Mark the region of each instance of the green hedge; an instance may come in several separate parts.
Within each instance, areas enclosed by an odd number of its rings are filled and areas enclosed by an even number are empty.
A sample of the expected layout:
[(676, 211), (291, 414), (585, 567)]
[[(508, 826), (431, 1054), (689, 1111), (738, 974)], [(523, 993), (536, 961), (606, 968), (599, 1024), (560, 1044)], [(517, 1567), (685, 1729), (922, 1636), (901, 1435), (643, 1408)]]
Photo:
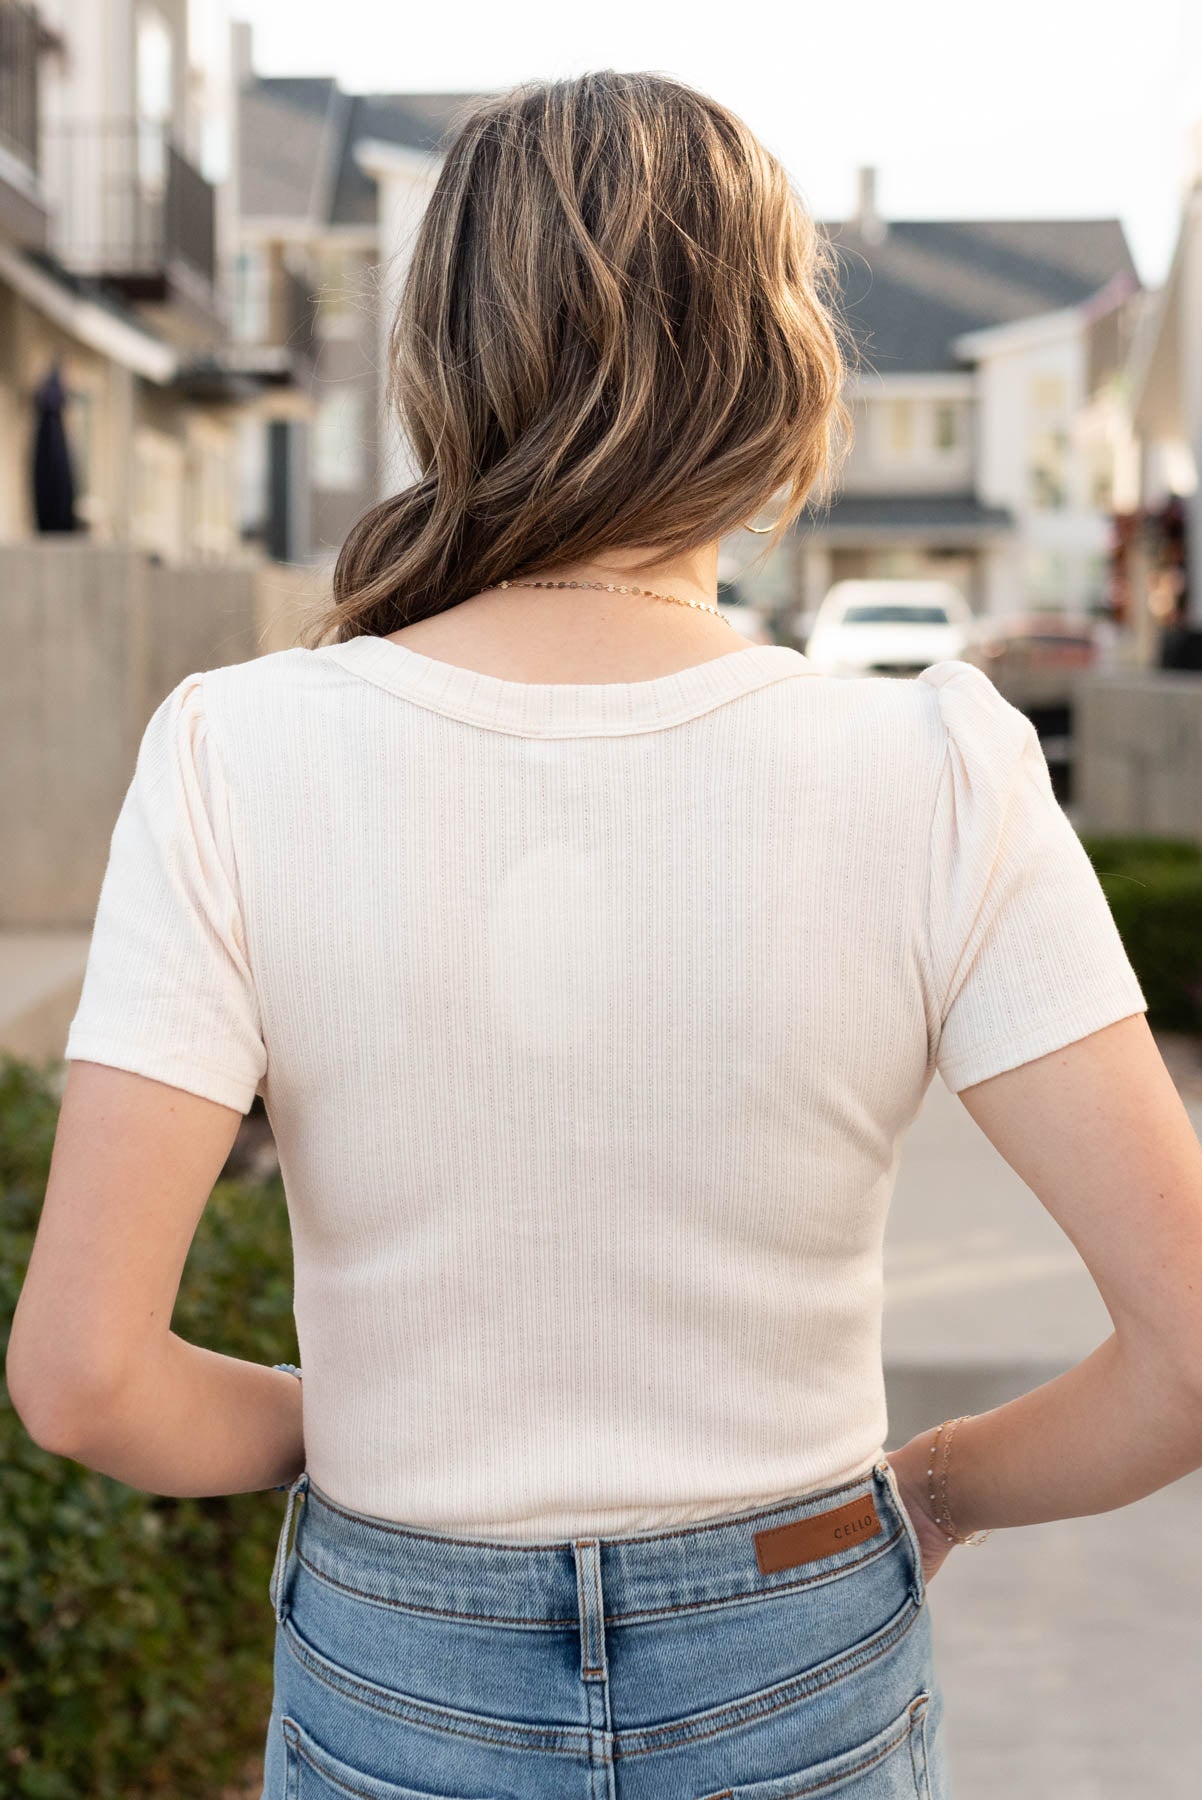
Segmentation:
[[(28, 1436), (0, 1383), (0, 1793), (21, 1800), (133, 1800), (146, 1796), (211, 1800), (242, 1777), (262, 1749), (271, 1699), (274, 1620), (267, 1589), (285, 1497), (273, 1491), (205, 1499), (154, 1497), (39, 1449)], [(219, 1181), (202, 1218), (184, 1275), (172, 1325), (183, 1337), (261, 1363), (299, 1360), (292, 1315), (292, 1264), (286, 1210), (279, 1178), (263, 1183)], [(5, 1055), (0, 1061), (0, 1330), (5, 1348), (45, 1189), (59, 1104), (53, 1071)]]
[(1082, 841), (1098, 873), (1128, 953), (1148, 1001), (1150, 1024), (1166, 1029), (1202, 1033), (1202, 849), (1192, 841), (1082, 834)]

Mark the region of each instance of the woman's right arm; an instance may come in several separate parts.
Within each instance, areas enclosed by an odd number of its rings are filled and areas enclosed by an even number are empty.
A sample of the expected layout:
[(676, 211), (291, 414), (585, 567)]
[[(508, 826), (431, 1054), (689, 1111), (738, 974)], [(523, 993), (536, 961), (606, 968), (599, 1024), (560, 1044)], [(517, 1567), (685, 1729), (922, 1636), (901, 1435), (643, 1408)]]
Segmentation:
[[(988, 1138), (1064, 1229), (1090, 1271), (1115, 1326), (1111, 1336), (1074, 1368), (1011, 1402), (963, 1421), (955, 1434), (948, 1465), (950, 1510), (958, 1534), (1102, 1512), (1124, 1506), (1202, 1466), (1202, 1147), (1144, 1016), (1139, 1012), (1053, 1052), (959, 1090), (961, 1100)], [(935, 1422), (890, 1457), (907, 1495), (922, 1504)]]

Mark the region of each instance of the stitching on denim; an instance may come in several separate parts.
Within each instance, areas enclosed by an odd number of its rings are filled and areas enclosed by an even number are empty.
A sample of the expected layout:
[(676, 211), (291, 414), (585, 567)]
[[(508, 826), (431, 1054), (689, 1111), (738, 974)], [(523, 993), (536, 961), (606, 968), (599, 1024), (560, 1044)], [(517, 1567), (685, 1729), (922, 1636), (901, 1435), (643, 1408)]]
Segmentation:
[[(920, 1800), (931, 1800), (929, 1749), (926, 1729), (929, 1712), (930, 1695), (924, 1692), (911, 1706), (911, 1716), (918, 1716), (918, 1729), (911, 1737), (911, 1754), (916, 1793), (920, 1796)], [(921, 1753), (921, 1770), (918, 1766), (918, 1754)]]
[[(345, 1793), (355, 1796), (357, 1800), (377, 1800), (369, 1791), (353, 1785), (340, 1776), (321, 1766), (295, 1734), (295, 1720), (285, 1719), (285, 1735), (288, 1746), (289, 1761), (303, 1759), (323, 1781)], [(294, 1727), (294, 1732), (289, 1734), (287, 1727), (291, 1723)]]
[[(772, 1714), (829, 1689), (888, 1654), (908, 1633), (921, 1612), (909, 1597), (893, 1620), (863, 1644), (785, 1683), (783, 1692), (737, 1701), (715, 1713), (703, 1729), (687, 1718), (664, 1726), (618, 1734), (612, 1745), (612, 1757), (652, 1754), (667, 1746), (699, 1741), (719, 1735), (737, 1725)], [(326, 1661), (304, 1641), (290, 1616), (282, 1624), (286, 1643), (298, 1662), (330, 1689), (390, 1716), (406, 1717), (416, 1725), (483, 1742), (498, 1743), (548, 1753), (593, 1754), (593, 1735), (587, 1728), (561, 1727), (540, 1732), (502, 1720), (481, 1721), (482, 1729), (469, 1729), (441, 1708), (364, 1681)]]
[(599, 1552), (592, 1559), (592, 1570), (595, 1595), (597, 1627), (599, 1634), (598, 1650), (600, 1651), (600, 1658), (591, 1672), (604, 1675), (605, 1665), (605, 1649), (604, 1642), (605, 1622), (604, 1607), (600, 1576), (600, 1556)]
[[(896, 1735), (870, 1756), (848, 1768), (824, 1776), (816, 1782), (808, 1781), (806, 1785), (789, 1789), (787, 1793), (780, 1796), (780, 1800), (801, 1800), (804, 1796), (818, 1794), (835, 1782), (842, 1782), (851, 1776), (860, 1774), (878, 1764), (896, 1752), (905, 1739), (912, 1736), (913, 1723), (912, 1712), (908, 1710), (905, 1722), (901, 1725)], [(706, 1796), (704, 1800), (732, 1800), (739, 1790), (727, 1788), (715, 1794)]]
[[(587, 1661), (591, 1645), (583, 1583), (580, 1578), (581, 1560), (578, 1556), (575, 1560), (578, 1588), (577, 1626), (580, 1635), (582, 1659), (581, 1674), (582, 1679), (605, 1674), (601, 1665)], [(584, 1549), (595, 1543), (595, 1540), (575, 1540), (577, 1548)], [(593, 1558), (594, 1572), (599, 1558)], [(591, 1730), (590, 1732), (590, 1754), (591, 1752)], [(600, 1627), (604, 1629), (603, 1618)]]
[(920, 1613), (908, 1597), (898, 1618), (857, 1651), (850, 1651), (788, 1682), (783, 1693), (763, 1695), (725, 1708), (707, 1729), (691, 1730), (687, 1719), (667, 1726), (622, 1733), (624, 1739), (634, 1739), (636, 1744), (615, 1746), (615, 1755), (631, 1756), (653, 1753), (674, 1741), (685, 1743), (720, 1735), (734, 1726), (778, 1712), (835, 1686), (840, 1682), (868, 1667), (895, 1648), (906, 1636)]
[(484, 1729), (470, 1729), (436, 1706), (380, 1687), (373, 1688), (324, 1660), (303, 1640), (290, 1616), (283, 1624), (286, 1645), (298, 1663), (333, 1692), (372, 1708), (388, 1717), (399, 1717), (419, 1728), (491, 1744), (547, 1753), (585, 1754), (587, 1748), (585, 1728), (553, 1727), (543, 1730), (502, 1720), (488, 1720)]
[(287, 1724), (296, 1724), (286, 1714), (283, 1724), (285, 1742), (285, 1778), (286, 1800), (297, 1800), (300, 1773), (299, 1768), (292, 1754), (292, 1739), (287, 1730)]
[[(755, 1588), (730, 1595), (720, 1595), (663, 1607), (638, 1609), (632, 1612), (607, 1614), (603, 1623), (611, 1625), (626, 1625), (720, 1607), (748, 1604), (780, 1594), (789, 1594), (844, 1579), (888, 1554), (906, 1534), (902, 1525), (890, 1536), (871, 1551), (840, 1567), (763, 1588)], [(320, 1582), (380, 1607), (451, 1620), (535, 1629), (562, 1629), (582, 1623), (579, 1611), (576, 1617), (532, 1618), (460, 1612), (391, 1599), (343, 1582), (311, 1563), (298, 1543), (293, 1546), (299, 1562)]]
[(530, 1619), (512, 1618), (507, 1616), (458, 1612), (401, 1601), (388, 1599), (339, 1580), (310, 1562), (302, 1550), (294, 1545), (298, 1559), (316, 1580), (363, 1601), (391, 1610), (407, 1611), (423, 1616), (491, 1625), (533, 1628), (562, 1629), (580, 1625), (580, 1616)]

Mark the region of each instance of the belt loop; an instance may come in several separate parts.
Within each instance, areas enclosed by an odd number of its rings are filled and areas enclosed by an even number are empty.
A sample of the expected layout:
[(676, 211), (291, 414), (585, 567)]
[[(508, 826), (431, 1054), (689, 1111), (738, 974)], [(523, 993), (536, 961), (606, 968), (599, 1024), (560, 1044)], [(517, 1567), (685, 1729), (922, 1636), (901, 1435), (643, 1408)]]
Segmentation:
[(294, 1504), (298, 1497), (303, 1501), (309, 1484), (308, 1470), (302, 1470), (289, 1487), (283, 1518), (277, 1544), (269, 1591), (277, 1623), (282, 1625), (285, 1615), (283, 1578), (287, 1567), (289, 1529), (293, 1514)]
[(603, 1681), (607, 1679), (607, 1651), (604, 1623), (604, 1601), (602, 1592), (600, 1541), (595, 1538), (575, 1540), (573, 1546), (577, 1577), (581, 1656), (580, 1674), (583, 1681)]

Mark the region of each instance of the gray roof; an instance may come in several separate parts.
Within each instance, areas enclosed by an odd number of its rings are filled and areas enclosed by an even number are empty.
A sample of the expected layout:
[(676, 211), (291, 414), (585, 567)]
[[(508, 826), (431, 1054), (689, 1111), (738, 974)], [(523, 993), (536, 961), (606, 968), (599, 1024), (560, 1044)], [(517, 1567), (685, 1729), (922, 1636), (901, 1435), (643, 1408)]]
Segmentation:
[(890, 535), (914, 533), (927, 538), (967, 541), (1013, 529), (1014, 518), (1008, 508), (984, 504), (973, 494), (852, 494), (838, 496), (827, 510), (817, 508), (803, 515), (798, 529), (810, 529), (819, 534)]
[(243, 85), (240, 95), (242, 205), (246, 215), (315, 216), (321, 224), (374, 224), (377, 216), (374, 181), (360, 169), (354, 155), (355, 145), (368, 138), (434, 154), (452, 136), (461, 114), (479, 97), (471, 93), (346, 95), (331, 78), (255, 77)]
[(337, 170), (330, 213), (333, 223), (372, 222), (376, 218), (375, 184), (359, 167), (353, 155), (353, 145), (365, 139), (375, 139), (434, 154), (453, 136), (460, 117), (473, 105), (478, 96), (466, 93), (370, 95), (345, 97), (346, 110), (337, 157)]
[[(1116, 219), (1020, 221), (890, 221), (880, 243), (866, 243), (853, 221), (826, 226), (836, 247), (845, 315), (865, 367), (881, 374), (956, 369), (953, 342), (963, 332), (1028, 318), (1088, 299), (1116, 275), (1137, 279), (1122, 224)], [(240, 93), (242, 205), (246, 214), (314, 218), (320, 223), (374, 225), (376, 218), (375, 184), (355, 160), (355, 144), (370, 138), (433, 154), (451, 137), (463, 113), (482, 95), (468, 92), (346, 95), (329, 77), (251, 77)]]
[(1016, 321), (1080, 303), (1095, 294), (1117, 275), (1138, 279), (1122, 225), (1118, 219), (1018, 221), (889, 221), (881, 242), (866, 242), (853, 222), (826, 226), (836, 250), (845, 316), (866, 370), (881, 374), (951, 370), (959, 366), (952, 345), (960, 333)]
[(247, 82), (239, 92), (241, 206), (244, 214), (307, 218), (328, 153), (328, 119), (336, 97), (336, 84), (328, 78), (274, 78)]

